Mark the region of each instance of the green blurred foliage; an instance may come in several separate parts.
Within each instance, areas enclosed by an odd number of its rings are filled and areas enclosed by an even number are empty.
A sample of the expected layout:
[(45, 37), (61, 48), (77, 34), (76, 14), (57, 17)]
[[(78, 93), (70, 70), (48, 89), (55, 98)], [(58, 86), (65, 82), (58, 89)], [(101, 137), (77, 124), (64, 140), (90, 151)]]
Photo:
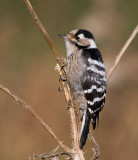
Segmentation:
[[(71, 146), (69, 118), (68, 112), (65, 107), (66, 105), (63, 94), (58, 91), (59, 84), (58, 80), (58, 76), (54, 69), (56, 61), (49, 47), (27, 9), (23, 0), (7, 0), (9, 1), (0, 0), (0, 76), (0, 82), (12, 90), (25, 100), (29, 104), (34, 107), (38, 113), (48, 124), (61, 139), (67, 144)], [(64, 41), (57, 36), (66, 33), (73, 29), (82, 28), (92, 31), (96, 39), (97, 44), (103, 54), (103, 56), (107, 70), (109, 69), (113, 62), (114, 58), (121, 48), (138, 22), (138, 0), (123, 0), (119, 1), (111, 0), (98, 1), (94, 0), (65, 0), (32, 0), (32, 4), (42, 22), (46, 28), (61, 55), (66, 56)], [(138, 138), (137, 140), (138, 130), (137, 124), (138, 120), (138, 106), (137, 108), (138, 101), (137, 97), (138, 93), (138, 77), (137, 72), (138, 68), (137, 61), (138, 57), (137, 53), (138, 47), (138, 35), (126, 52), (119, 65), (108, 83), (107, 98), (106, 105), (100, 116), (100, 124), (97, 130), (93, 133), (101, 148), (101, 154), (100, 159), (106, 160), (110, 159), (114, 160), (119, 159), (134, 159), (138, 158)], [(0, 151), (1, 159), (15, 159), (28, 159), (28, 155), (34, 153), (38, 154), (50, 151), (57, 146), (57, 145), (45, 131), (34, 119), (30, 114), (6, 94), (0, 91)], [(83, 151), (86, 151), (86, 160), (92, 157), (91, 147), (94, 145), (88, 141)]]

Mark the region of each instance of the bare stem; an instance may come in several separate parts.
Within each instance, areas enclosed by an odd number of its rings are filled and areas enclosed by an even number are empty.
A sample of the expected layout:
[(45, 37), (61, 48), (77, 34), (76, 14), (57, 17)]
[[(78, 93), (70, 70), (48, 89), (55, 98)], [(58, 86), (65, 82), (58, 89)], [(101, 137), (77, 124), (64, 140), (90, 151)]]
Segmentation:
[(109, 79), (113, 72), (116, 68), (120, 60), (128, 47), (132, 41), (135, 37), (138, 32), (138, 25), (137, 25), (128, 39), (119, 53), (116, 58), (113, 65), (110, 69), (107, 74), (107, 79)]
[[(67, 83), (66, 82), (62, 82), (62, 83), (64, 90), (65, 96), (68, 104), (69, 101), (71, 101), (71, 106), (69, 110), (70, 117), (71, 123), (70, 122), (71, 126), (71, 132), (73, 136), (72, 135), (73, 143), (73, 147), (76, 152), (78, 157), (80, 158), (78, 159), (84, 159), (83, 152), (80, 150), (79, 145), (79, 136), (77, 128), (76, 118), (75, 113), (73, 106), (72, 98), (71, 96), (69, 87)], [(29, 1), (30, 0), (24, 0), (26, 4), (28, 9), (36, 23), (39, 28), (47, 41), (51, 48), (55, 56), (58, 61), (59, 64), (58, 67), (61, 73), (62, 76), (63, 74), (63, 70), (61, 70), (61, 58), (60, 58), (58, 53), (51, 39), (41, 22), (38, 17)]]
[(29, 11), (36, 23), (38, 27), (47, 41), (47, 42), (51, 48), (51, 49), (53, 52), (57, 60), (59, 59), (59, 54), (53, 42), (52, 41), (52, 40), (49, 35), (47, 31), (45, 29), (38, 17), (33, 8), (30, 2), (28, 1), (30, 0), (24, 0)]
[(75, 159), (68, 153), (64, 152), (60, 152), (56, 153), (50, 154), (41, 155), (43, 154), (39, 155), (35, 155), (37, 154), (31, 155), (28, 157), (39, 158), (40, 158), (44, 160), (46, 159), (50, 159), (61, 156), (65, 156), (67, 160), (68, 159), (73, 160)]
[(14, 93), (7, 88), (0, 84), (0, 89), (11, 96), (13, 99), (14, 97), (14, 100), (21, 104), (28, 112), (29, 110), (29, 114), (30, 112), (38, 122), (39, 120), (39, 122), (48, 132), (53, 138), (56, 142), (60, 144), (62, 148), (64, 148), (67, 152), (72, 153), (72, 150), (65, 145), (63, 143), (55, 134), (51, 129), (40, 117), (34, 110), (31, 106), (27, 104), (24, 100), (20, 98)]
[(91, 131), (89, 131), (89, 138), (94, 144), (94, 148), (92, 148), (92, 149), (94, 153), (93, 158), (92, 156), (92, 160), (98, 160), (100, 153), (100, 149), (98, 144), (93, 136)]
[(56, 160), (56, 157), (63, 156), (64, 156), (68, 159), (73, 160), (72, 154), (65, 152), (57, 152), (57, 150), (58, 150), (60, 146), (57, 146), (55, 149), (47, 153), (43, 153), (39, 155), (34, 154), (30, 155), (29, 156), (29, 160), (32, 158), (30, 157), (35, 158), (48, 159), (49, 159), (52, 158), (50, 159), (55, 158)]

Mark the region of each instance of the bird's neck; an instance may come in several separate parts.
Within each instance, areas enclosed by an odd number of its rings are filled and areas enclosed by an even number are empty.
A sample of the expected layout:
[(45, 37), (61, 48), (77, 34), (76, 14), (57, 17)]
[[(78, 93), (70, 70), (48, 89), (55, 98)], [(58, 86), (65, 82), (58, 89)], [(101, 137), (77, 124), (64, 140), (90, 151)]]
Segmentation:
[(66, 49), (67, 53), (67, 57), (68, 57), (74, 52), (78, 50), (78, 49), (75, 45), (68, 41), (65, 41)]

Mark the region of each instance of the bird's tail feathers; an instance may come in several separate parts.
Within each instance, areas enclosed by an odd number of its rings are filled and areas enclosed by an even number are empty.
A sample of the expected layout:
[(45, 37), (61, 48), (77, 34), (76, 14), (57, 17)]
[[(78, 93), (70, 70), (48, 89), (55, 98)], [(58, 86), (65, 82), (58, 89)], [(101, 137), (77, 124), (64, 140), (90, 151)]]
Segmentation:
[(94, 130), (96, 128), (96, 124), (98, 128), (99, 120), (99, 111), (97, 112), (94, 114), (93, 113), (91, 117), (93, 128)]
[(82, 118), (81, 132), (80, 137), (80, 149), (83, 149), (83, 147), (85, 144), (88, 136), (90, 123), (91, 117), (90, 112), (87, 110), (89, 109), (87, 109)]

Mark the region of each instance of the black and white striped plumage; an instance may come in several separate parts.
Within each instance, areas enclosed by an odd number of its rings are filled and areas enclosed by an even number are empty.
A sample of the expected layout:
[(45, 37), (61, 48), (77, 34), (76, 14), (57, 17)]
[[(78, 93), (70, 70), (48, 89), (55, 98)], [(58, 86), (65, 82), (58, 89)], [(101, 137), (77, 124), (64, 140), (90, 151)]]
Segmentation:
[(80, 148), (82, 149), (86, 142), (87, 137), (89, 132), (89, 129), (90, 121), (92, 121), (93, 128), (94, 130), (99, 119), (99, 113), (103, 108), (105, 103), (106, 91), (106, 84), (107, 84), (105, 68), (102, 58), (101, 54), (97, 48), (93, 35), (88, 31), (81, 29), (77, 30), (74, 30), (70, 32), (70, 33), (63, 36), (62, 37), (64, 38), (66, 46), (67, 54), (67, 81), (72, 92), (79, 104), (82, 117), (82, 123), (80, 137)]

